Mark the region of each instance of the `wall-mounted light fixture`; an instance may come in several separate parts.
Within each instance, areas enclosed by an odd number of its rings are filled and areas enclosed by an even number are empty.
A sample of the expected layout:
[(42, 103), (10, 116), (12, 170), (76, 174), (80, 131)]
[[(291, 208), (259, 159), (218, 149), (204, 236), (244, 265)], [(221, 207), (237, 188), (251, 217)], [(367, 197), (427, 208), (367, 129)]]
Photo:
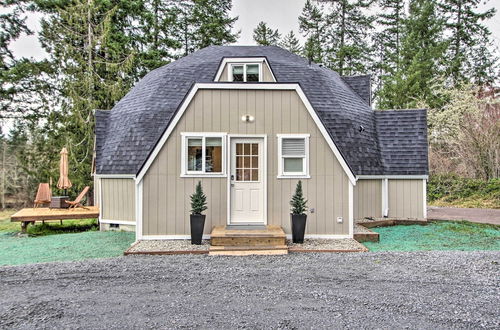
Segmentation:
[(245, 122), (254, 122), (255, 118), (251, 115), (246, 114), (248, 115), (243, 115), (241, 118), (242, 121)]

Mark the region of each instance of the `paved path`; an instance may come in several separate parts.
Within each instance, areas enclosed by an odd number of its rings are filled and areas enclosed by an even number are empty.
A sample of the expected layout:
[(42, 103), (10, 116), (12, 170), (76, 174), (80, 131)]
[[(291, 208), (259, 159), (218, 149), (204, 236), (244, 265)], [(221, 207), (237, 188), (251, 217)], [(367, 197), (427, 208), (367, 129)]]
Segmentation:
[(500, 209), (488, 209), (466, 208), (437, 207), (428, 207), (428, 213), (427, 215), (429, 220), (467, 220), (472, 222), (483, 223), (487, 223), (491, 224), (500, 225)]
[(500, 251), (480, 252), (453, 252), (306, 254), (293, 254), (286, 256), (220, 257), (200, 256), (142, 256), (6, 267), (0, 267), (0, 329), (128, 329), (157, 328), (210, 329), (318, 329), (457, 329), (500, 328), (500, 285)]

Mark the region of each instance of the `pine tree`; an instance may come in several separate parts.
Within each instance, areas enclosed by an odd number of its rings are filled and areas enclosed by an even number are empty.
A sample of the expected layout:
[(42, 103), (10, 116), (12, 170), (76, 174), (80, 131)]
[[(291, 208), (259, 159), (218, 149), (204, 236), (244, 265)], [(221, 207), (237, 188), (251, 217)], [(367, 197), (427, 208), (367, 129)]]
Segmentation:
[(44, 62), (36, 62), (32, 59), (22, 58), (16, 58), (10, 48), (10, 44), (24, 34), (29, 36), (33, 32), (26, 26), (26, 5), (25, 1), (20, 1), (8, 0), (3, 2), (3, 7), (6, 11), (0, 15), (0, 119), (7, 118), (38, 118), (46, 115), (46, 108), (42, 98), (43, 92), (47, 91), (47, 83), (41, 76), (46, 63)]
[(236, 42), (239, 33), (232, 33), (232, 28), (238, 17), (230, 17), (229, 13), (232, 7), (232, 0), (195, 0), (195, 5), (193, 9), (193, 16), (192, 21), (194, 24), (194, 38), (193, 43), (195, 48), (198, 49), (213, 45), (224, 45), (230, 43)]
[(399, 66), (401, 54), (401, 45), (402, 33), (405, 15), (404, 6), (406, 0), (380, 0), (379, 4), (380, 8), (380, 12), (377, 17), (377, 23), (380, 27), (379, 32), (375, 33), (373, 38), (374, 52), (374, 56), (375, 60), (372, 69), (374, 73), (375, 97), (378, 95), (378, 90), (382, 87), (381, 84), (382, 77), (386, 76), (395, 75), (399, 70)]
[(285, 35), (280, 43), (280, 46), (295, 54), (300, 55), (302, 52), (302, 48), (299, 41), (292, 30), (287, 35)]
[(198, 182), (195, 189), (195, 193), (190, 196), (191, 204), (191, 214), (196, 215), (200, 215), (204, 211), (207, 209), (206, 197), (204, 193), (202, 188), (201, 181), (198, 181)]
[(496, 71), (498, 63), (498, 58), (491, 53), (492, 44), (491, 39), (491, 32), (482, 22), (494, 16), (497, 9), (493, 8), (480, 13), (477, 9), (481, 2), (480, 0), (441, 0), (440, 7), (446, 19), (446, 28), (450, 35), (448, 40), (449, 46), (446, 56), (450, 60), (447, 64), (447, 72), (451, 77), (453, 83), (457, 84), (465, 82), (473, 81), (478, 84), (482, 84), (486, 82), (493, 82), (498, 76)]
[(94, 117), (93, 113), (95, 109), (111, 109), (117, 101), (121, 99), (130, 88), (137, 76), (134, 67), (136, 51), (132, 48), (129, 21), (138, 19), (139, 12), (133, 10), (133, 1), (122, 1), (117, 4), (102, 0), (75, 0), (70, 3), (62, 3), (57, 0), (40, 1), (40, 9), (49, 14), (42, 21), (42, 30), (39, 36), (43, 46), (50, 55), (49, 60), (55, 73), (53, 88), (60, 93), (57, 98), (60, 102), (47, 119), (43, 129), (49, 132), (57, 132), (52, 136), (42, 135), (48, 142), (55, 154), (64, 146), (68, 147), (71, 173), (75, 191), (89, 184), (94, 141)]
[(281, 36), (278, 30), (272, 30), (265, 22), (261, 21), (253, 31), (253, 38), (255, 42), (259, 45), (263, 46), (278, 45)]
[(304, 199), (303, 195), (302, 186), (302, 182), (299, 180), (296, 186), (296, 189), (291, 201), (290, 200), (291, 210), (292, 214), (299, 215), (304, 214), (307, 210), (307, 200)]
[(324, 50), (325, 46), (325, 31), (327, 26), (325, 18), (322, 12), (323, 7), (319, 7), (312, 3), (311, 0), (307, 0), (300, 16), (299, 17), (299, 25), (300, 31), (307, 40), (304, 46), (304, 56), (317, 63), (323, 63), (325, 58), (325, 54)]
[(433, 97), (432, 84), (442, 76), (441, 64), (446, 47), (446, 43), (443, 39), (443, 19), (436, 13), (434, 0), (412, 0), (410, 4), (409, 15), (405, 21), (401, 46), (401, 59), (399, 65), (399, 70), (395, 75), (382, 78), (383, 87), (379, 94), (380, 108), (414, 108), (421, 101), (433, 107), (440, 101)]
[(373, 1), (365, 0), (357, 0), (353, 2), (346, 0), (326, 0), (329, 4), (329, 13), (327, 17), (328, 26), (327, 39), (328, 46), (327, 63), (330, 68), (342, 75), (365, 74), (371, 60), (372, 50), (368, 41), (368, 37), (373, 29), (373, 25), (374, 17), (365, 13), (370, 7)]

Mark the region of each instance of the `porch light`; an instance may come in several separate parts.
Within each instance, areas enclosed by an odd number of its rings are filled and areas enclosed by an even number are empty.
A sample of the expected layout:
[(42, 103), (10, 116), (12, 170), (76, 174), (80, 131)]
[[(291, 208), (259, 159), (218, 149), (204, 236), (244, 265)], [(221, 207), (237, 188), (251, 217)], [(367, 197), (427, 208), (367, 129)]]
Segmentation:
[(242, 121), (245, 122), (254, 122), (254, 118), (255, 119), (252, 115), (243, 115), (241, 118)]

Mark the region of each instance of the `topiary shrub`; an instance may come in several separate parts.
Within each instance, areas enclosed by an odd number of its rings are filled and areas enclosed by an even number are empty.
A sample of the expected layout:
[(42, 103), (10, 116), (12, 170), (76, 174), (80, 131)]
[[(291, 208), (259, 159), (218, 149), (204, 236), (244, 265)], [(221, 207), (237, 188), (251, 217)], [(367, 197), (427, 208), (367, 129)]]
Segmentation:
[(291, 199), (290, 204), (292, 206), (291, 210), (292, 214), (299, 215), (305, 214), (307, 210), (307, 200), (305, 200), (303, 196), (302, 185), (301, 181), (299, 180), (296, 186), (295, 192)]
[(195, 193), (190, 196), (191, 202), (191, 214), (196, 215), (201, 215), (203, 211), (207, 210), (206, 201), (206, 197), (204, 193), (202, 187), (201, 182), (200, 180), (196, 186)]

